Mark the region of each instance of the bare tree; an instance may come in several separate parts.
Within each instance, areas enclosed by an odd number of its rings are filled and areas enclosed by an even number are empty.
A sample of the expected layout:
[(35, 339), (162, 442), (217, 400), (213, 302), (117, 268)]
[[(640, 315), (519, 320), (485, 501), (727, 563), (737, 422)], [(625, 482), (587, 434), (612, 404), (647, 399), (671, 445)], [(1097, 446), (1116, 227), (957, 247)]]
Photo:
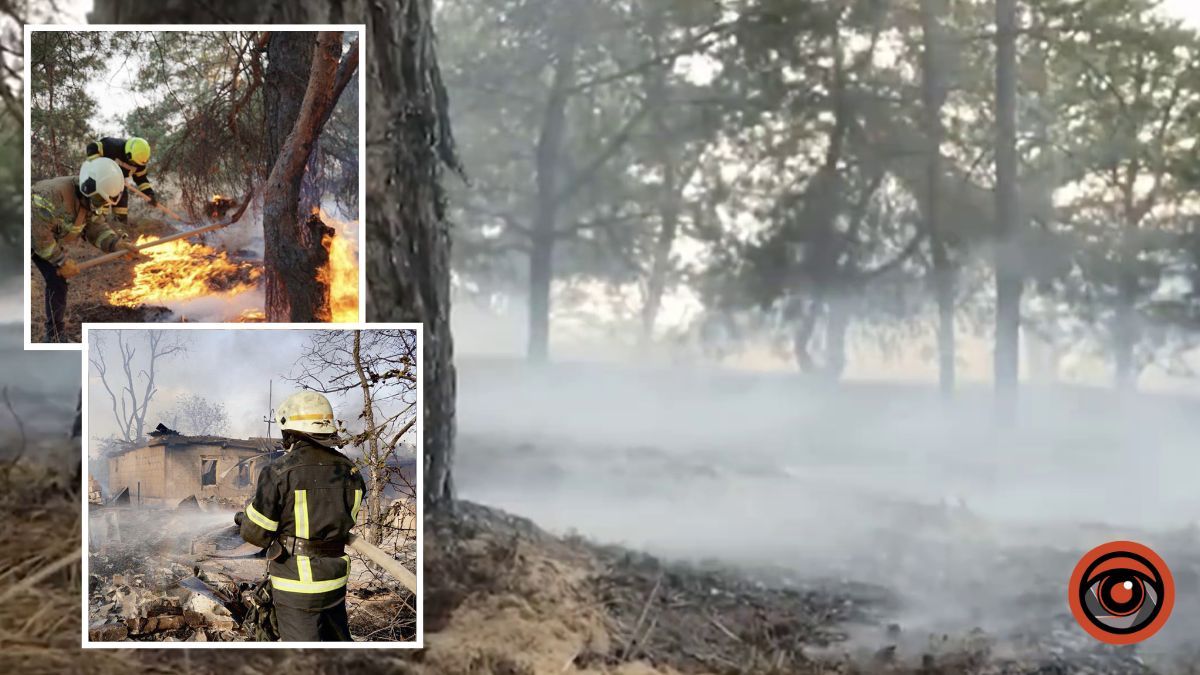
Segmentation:
[(383, 540), (383, 528), (388, 525), (383, 500), (384, 491), (389, 485), (399, 493), (415, 498), (415, 492), (399, 470), (403, 439), (413, 433), (419, 412), (416, 407), (417, 382), (416, 333), (410, 330), (358, 330), (352, 331), (322, 332), (309, 340), (304, 353), (297, 362), (297, 374), (289, 379), (304, 387), (327, 394), (353, 394), (361, 398), (361, 409), (354, 429), (343, 428), (349, 435), (350, 443), (362, 452), (356, 460), (367, 478), (367, 508), (368, 540), (377, 545)]
[(171, 419), (170, 427), (189, 435), (222, 435), (227, 433), (229, 419), (224, 404), (211, 401), (196, 394), (178, 395), (174, 407), (163, 416)]
[(140, 443), (143, 439), (147, 413), (151, 402), (158, 391), (155, 384), (156, 368), (159, 362), (187, 352), (186, 339), (177, 331), (145, 330), (134, 331), (134, 336), (128, 336), (124, 330), (116, 330), (116, 343), (120, 372), (112, 372), (118, 365), (109, 363), (106, 353), (107, 341), (105, 335), (107, 331), (93, 333), (89, 362), (100, 379), (111, 403), (111, 410), (122, 440), (128, 443)]

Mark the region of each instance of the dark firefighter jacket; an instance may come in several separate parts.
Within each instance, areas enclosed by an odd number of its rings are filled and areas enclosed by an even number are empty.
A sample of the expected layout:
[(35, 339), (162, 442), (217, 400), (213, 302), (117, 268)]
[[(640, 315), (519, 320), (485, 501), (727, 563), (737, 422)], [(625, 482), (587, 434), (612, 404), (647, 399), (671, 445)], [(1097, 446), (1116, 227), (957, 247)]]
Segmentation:
[(105, 252), (113, 252), (121, 238), (104, 222), (102, 217), (88, 206), (86, 199), (78, 192), (77, 179), (73, 175), (42, 180), (32, 185), (31, 206), (31, 233), (32, 247), (35, 255), (54, 265), (62, 265), (67, 253), (61, 243), (64, 239), (82, 236), (89, 242)]
[[(240, 534), (246, 541), (265, 548), (277, 537), (285, 535), (322, 542), (345, 542), (355, 523), (365, 490), (365, 482), (351, 460), (335, 450), (322, 447), (310, 441), (302, 440), (295, 443), (288, 452), (260, 472), (254, 497), (241, 519)], [(269, 571), (274, 603), (304, 609), (323, 609), (335, 606), (344, 600), (350, 565), (349, 556), (321, 557), (295, 554), (286, 547), (283, 554), (270, 562)]]
[(129, 139), (112, 137), (105, 137), (89, 142), (86, 148), (87, 159), (106, 157), (116, 161), (121, 168), (125, 177), (132, 176), (139, 191), (149, 196), (155, 195), (147, 174), (147, 166), (134, 163), (126, 149)]

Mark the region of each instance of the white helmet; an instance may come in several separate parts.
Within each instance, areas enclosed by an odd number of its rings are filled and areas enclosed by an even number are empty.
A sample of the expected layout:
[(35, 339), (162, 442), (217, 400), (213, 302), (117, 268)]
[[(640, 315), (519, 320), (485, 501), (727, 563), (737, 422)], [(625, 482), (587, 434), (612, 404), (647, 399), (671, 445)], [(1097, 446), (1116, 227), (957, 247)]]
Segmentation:
[(307, 434), (333, 434), (337, 432), (332, 406), (325, 396), (314, 391), (304, 390), (291, 395), (277, 409), (278, 422), (283, 430), (289, 430)]
[(83, 195), (88, 198), (94, 207), (101, 207), (115, 204), (125, 187), (123, 174), (116, 162), (108, 158), (100, 157), (86, 160), (81, 167), (79, 178), (79, 188)]

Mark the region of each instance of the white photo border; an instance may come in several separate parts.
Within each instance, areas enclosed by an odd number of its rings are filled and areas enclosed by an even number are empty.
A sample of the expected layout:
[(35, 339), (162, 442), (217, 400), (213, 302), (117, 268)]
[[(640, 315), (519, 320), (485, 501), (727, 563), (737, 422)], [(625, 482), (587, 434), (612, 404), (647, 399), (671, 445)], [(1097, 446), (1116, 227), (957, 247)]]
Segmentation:
[[(250, 323), (244, 324), (208, 323), (152, 324), (106, 323), (83, 323), (81, 350), (82, 403), (81, 454), (82, 465), (80, 490), (82, 515), (81, 632), (81, 646), (86, 649), (311, 649), (420, 649), (424, 647), (423, 616), (425, 607), (423, 590), (424, 498), (424, 412), (423, 393), (424, 355), (423, 348), (424, 332), (422, 323), (358, 323), (352, 324), (303, 323), (297, 324)], [(90, 377), (89, 353), (91, 332), (111, 330), (143, 331), (150, 330), (209, 330), (230, 331), (253, 330), (309, 330), (332, 331), (377, 330), (412, 330), (416, 331), (417, 375), (416, 420), (416, 549), (417, 609), (415, 641), (398, 642), (137, 642), (90, 641), (89, 636), (89, 543), (88, 462), (89, 406), (88, 385)]]
[[(31, 52), (31, 34), (35, 32), (170, 32), (309, 31), (339, 30), (345, 32), (354, 31), (358, 34), (360, 61), (356, 75), (359, 84), (358, 119), (359, 176), (358, 181), (358, 315), (360, 324), (366, 320), (366, 277), (365, 273), (366, 225), (366, 79), (364, 75), (366, 24), (205, 24), (183, 25), (133, 24), (25, 24), (23, 38), (23, 225), (23, 278), (22, 282), (23, 302), (23, 349), (35, 351), (60, 351), (81, 350), (82, 343), (44, 343), (31, 341), (32, 332), (31, 261), (31, 214), (30, 209), (31, 171)], [(353, 324), (327, 322), (326, 326), (348, 326)]]

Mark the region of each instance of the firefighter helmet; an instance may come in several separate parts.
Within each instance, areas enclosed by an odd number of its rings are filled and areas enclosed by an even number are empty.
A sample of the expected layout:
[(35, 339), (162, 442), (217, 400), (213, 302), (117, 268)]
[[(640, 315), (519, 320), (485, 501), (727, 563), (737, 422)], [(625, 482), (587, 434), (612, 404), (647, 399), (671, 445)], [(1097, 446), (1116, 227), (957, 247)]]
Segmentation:
[(291, 395), (283, 402), (277, 410), (278, 421), (282, 430), (298, 432), (304, 434), (335, 434), (337, 431), (332, 407), (328, 399), (322, 394), (308, 390), (304, 390)]
[(124, 189), (124, 179), (122, 171), (114, 160), (101, 157), (87, 160), (83, 163), (80, 172), (78, 185), (81, 193), (90, 200), (93, 206), (100, 207), (115, 204)]
[(124, 150), (126, 160), (134, 163), (138, 165), (144, 165), (149, 161), (151, 153), (150, 145), (145, 139), (138, 137), (128, 138), (125, 144)]

